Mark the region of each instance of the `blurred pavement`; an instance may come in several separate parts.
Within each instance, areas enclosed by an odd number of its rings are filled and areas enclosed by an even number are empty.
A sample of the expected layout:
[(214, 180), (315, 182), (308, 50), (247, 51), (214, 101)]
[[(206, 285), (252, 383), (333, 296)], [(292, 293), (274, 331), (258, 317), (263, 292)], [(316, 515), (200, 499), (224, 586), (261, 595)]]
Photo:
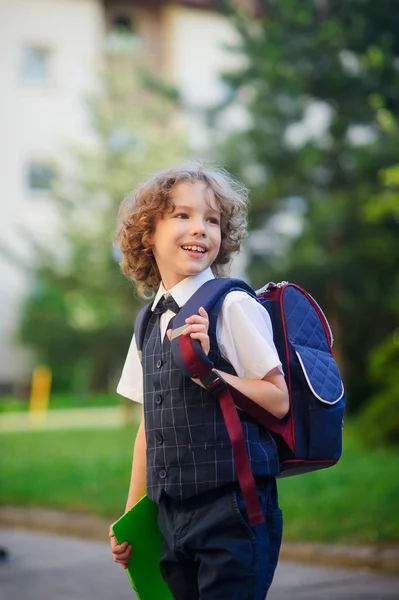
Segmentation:
[(112, 428), (124, 426), (130, 417), (125, 406), (122, 404), (118, 406), (93, 408), (59, 409), (50, 409), (43, 415), (31, 415), (27, 412), (13, 412), (0, 414), (0, 432), (4, 432), (31, 431), (44, 429), (49, 430), (75, 428)]
[[(133, 600), (135, 596), (125, 575), (120, 567), (113, 563), (108, 543), (75, 539), (70, 537), (2, 528), (0, 532), (0, 545), (9, 551), (9, 559), (0, 563), (0, 600), (105, 600), (117, 598), (119, 600)], [(303, 565), (281, 561), (277, 570), (273, 586), (268, 596), (268, 600), (289, 600), (293, 598), (300, 600), (373, 600), (398, 599), (399, 577), (376, 574), (366, 570), (347, 570), (328, 567)]]

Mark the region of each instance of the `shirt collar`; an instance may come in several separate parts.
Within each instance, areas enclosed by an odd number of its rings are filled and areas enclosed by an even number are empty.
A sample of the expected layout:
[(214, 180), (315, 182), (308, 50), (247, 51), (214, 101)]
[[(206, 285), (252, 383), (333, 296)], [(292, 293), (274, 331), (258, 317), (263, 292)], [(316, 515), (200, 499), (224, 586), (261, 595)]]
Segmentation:
[(162, 296), (170, 293), (180, 308), (186, 303), (189, 299), (205, 282), (215, 278), (210, 267), (209, 267), (202, 272), (192, 276), (188, 276), (169, 290), (165, 290), (162, 281), (154, 299), (151, 309), (153, 312)]

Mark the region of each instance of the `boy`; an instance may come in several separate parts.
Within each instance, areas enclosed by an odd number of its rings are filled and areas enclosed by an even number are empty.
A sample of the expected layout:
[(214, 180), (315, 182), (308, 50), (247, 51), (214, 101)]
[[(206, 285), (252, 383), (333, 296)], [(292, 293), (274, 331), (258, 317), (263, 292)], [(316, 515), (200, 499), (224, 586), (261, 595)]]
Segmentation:
[[(240, 410), (240, 415), (249, 456), (265, 520), (261, 525), (250, 526), (236, 475), (231, 445), (217, 399), (197, 381), (186, 378), (174, 364), (170, 347), (168, 322), (203, 283), (215, 276), (221, 276), (233, 253), (238, 251), (246, 230), (246, 191), (223, 170), (177, 167), (156, 174), (122, 205), (118, 240), (123, 256), (121, 266), (125, 274), (135, 280), (141, 293), (147, 288), (156, 293), (152, 307), (153, 311), (145, 333), (141, 365), (134, 336), (131, 344), (118, 388), (119, 393), (143, 404), (142, 418), (135, 443), (131, 479), (126, 508), (130, 509), (145, 493), (158, 504), (158, 521), (162, 536), (161, 572), (175, 600), (264, 600), (276, 567), (282, 534), (282, 515), (278, 507), (275, 477), (280, 473), (276, 444), (271, 435)], [(232, 386), (279, 418), (288, 412), (288, 393), (273, 338), (270, 319), (266, 311), (245, 292), (233, 291), (224, 299), (216, 332), (217, 348), (210, 348), (208, 315), (203, 308), (189, 318), (184, 334), (199, 340), (206, 354), (211, 350), (216, 356), (215, 369)], [(110, 537), (114, 560), (126, 568), (131, 556), (131, 548), (125, 543), (117, 545), (111, 530)], [(164, 295), (170, 299), (164, 307)]]

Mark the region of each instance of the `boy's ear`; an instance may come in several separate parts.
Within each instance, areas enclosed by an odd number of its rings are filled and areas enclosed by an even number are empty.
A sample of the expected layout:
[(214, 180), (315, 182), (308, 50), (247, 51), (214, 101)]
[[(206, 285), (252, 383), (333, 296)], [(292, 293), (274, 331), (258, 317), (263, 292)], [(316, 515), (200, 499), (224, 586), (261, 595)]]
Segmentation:
[(152, 233), (145, 236), (145, 240), (142, 241), (145, 241), (145, 245), (147, 248), (151, 248), (152, 247), (154, 243), (153, 240), (154, 234)]

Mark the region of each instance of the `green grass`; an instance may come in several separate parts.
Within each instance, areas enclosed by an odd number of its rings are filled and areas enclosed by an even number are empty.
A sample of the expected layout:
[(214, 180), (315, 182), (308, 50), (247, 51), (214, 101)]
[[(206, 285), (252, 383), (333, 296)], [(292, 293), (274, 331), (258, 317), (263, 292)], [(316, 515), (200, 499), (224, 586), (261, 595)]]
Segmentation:
[(137, 428), (133, 426), (119, 429), (85, 430), (71, 430), (13, 433), (3, 433), (0, 439), (0, 504), (4, 505), (48, 507), (92, 513), (113, 518), (119, 516), (124, 510), (130, 477), (132, 451)]
[(329, 541), (351, 543), (393, 543), (399, 541), (399, 518), (397, 507), (399, 492), (398, 463), (399, 450), (377, 449), (366, 451), (356, 446), (354, 442), (347, 441), (341, 461), (334, 467), (305, 475), (279, 480), (280, 504), (284, 513), (285, 536), (293, 540), (314, 541)]
[[(75, 393), (51, 393), (48, 409), (83, 408), (94, 407), (117, 406), (124, 402), (123, 398), (117, 394), (86, 394), (78, 395)], [(0, 413), (23, 412), (29, 410), (29, 400), (26, 398), (4, 397), (0, 399)]]
[[(105, 516), (111, 520), (119, 516), (124, 509), (130, 476), (132, 450), (136, 430), (133, 426), (122, 429), (53, 431), (2, 434), (0, 441), (0, 504), (5, 505), (51, 507), (76, 511), (90, 512)], [(344, 455), (339, 464), (330, 469), (279, 481), (280, 503), (284, 511), (285, 527), (284, 535), (286, 540), (292, 540), (345, 543), (393, 543), (399, 541), (399, 519), (397, 509), (399, 493), (398, 462), (399, 452), (395, 450), (376, 449), (371, 452), (359, 449), (353, 440), (348, 439), (345, 443)]]

